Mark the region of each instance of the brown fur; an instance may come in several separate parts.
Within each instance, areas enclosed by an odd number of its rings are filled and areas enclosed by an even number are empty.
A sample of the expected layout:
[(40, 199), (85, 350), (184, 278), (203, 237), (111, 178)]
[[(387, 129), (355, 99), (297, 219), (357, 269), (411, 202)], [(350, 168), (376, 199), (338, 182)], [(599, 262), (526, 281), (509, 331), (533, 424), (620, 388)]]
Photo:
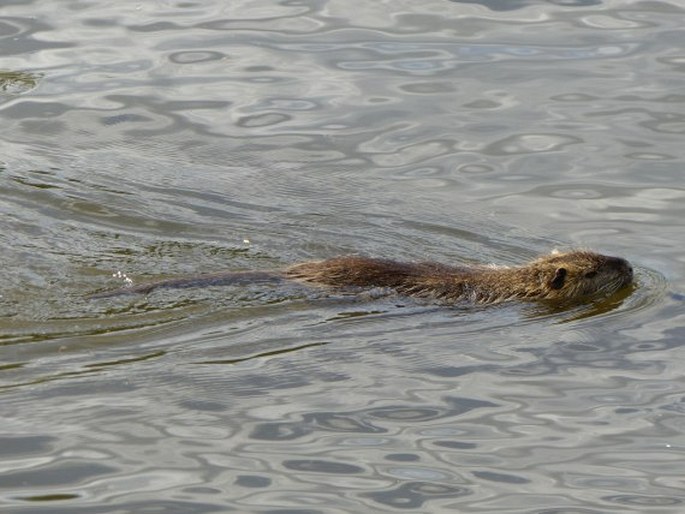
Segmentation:
[(285, 270), (285, 276), (302, 282), (339, 287), (349, 286), (368, 287), (390, 287), (403, 295), (434, 298), (451, 303), (463, 301), (484, 304), (497, 303), (510, 300), (553, 301), (575, 301), (592, 296), (609, 294), (631, 283), (633, 278), (632, 268), (626, 260), (586, 251), (572, 251), (564, 253), (554, 252), (522, 266), (511, 267), (482, 265), (456, 267), (433, 263), (404, 263), (395, 261), (352, 256), (295, 265)]
[(431, 298), (448, 303), (469, 302), (481, 304), (490, 304), (513, 300), (544, 301), (580, 301), (594, 296), (610, 294), (632, 283), (634, 270), (625, 259), (580, 250), (563, 253), (554, 252), (523, 265), (511, 267), (487, 265), (465, 266), (452, 266), (430, 262), (409, 263), (390, 260), (353, 256), (296, 264), (282, 271), (242, 272), (230, 272), (161, 281), (94, 294), (91, 299), (138, 293), (146, 294), (158, 288), (180, 288), (277, 282), (286, 278), (304, 283), (338, 288), (355, 287), (386, 287), (408, 296)]

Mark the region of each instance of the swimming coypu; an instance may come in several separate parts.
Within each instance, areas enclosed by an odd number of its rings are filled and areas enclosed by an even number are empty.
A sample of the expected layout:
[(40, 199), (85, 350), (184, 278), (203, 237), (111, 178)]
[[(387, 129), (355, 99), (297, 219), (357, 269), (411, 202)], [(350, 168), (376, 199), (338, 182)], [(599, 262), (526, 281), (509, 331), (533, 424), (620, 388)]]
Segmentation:
[(472, 302), (478, 304), (491, 304), (514, 300), (533, 301), (573, 302), (611, 294), (633, 282), (633, 269), (626, 259), (607, 256), (584, 250), (562, 252), (556, 251), (520, 266), (498, 266), (492, 265), (452, 266), (431, 262), (406, 263), (390, 260), (353, 256), (341, 257), (297, 264), (279, 271), (231, 272), (160, 281), (96, 294), (91, 297), (98, 298), (136, 293), (148, 293), (157, 288), (181, 288), (268, 282), (275, 282), (287, 279), (302, 283), (340, 288), (353, 287), (373, 288), (378, 287), (389, 288), (402, 295), (433, 299), (446, 303)]

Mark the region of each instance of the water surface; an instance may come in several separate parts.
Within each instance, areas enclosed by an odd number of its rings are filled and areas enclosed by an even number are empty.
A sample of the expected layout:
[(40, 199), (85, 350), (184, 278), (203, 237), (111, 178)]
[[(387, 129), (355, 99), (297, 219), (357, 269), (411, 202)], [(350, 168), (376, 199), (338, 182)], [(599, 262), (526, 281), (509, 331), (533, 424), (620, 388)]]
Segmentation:
[[(683, 6), (672, 1), (350, 1), (132, 2), (12, 0), (0, 9), (0, 191), (2, 276), (0, 280), (0, 508), (17, 513), (259, 512), (264, 513), (490, 512), (538, 514), (679, 513), (683, 511), (684, 385), (683, 162), (684, 96)], [(92, 301), (87, 294), (126, 283), (221, 270), (266, 269), (350, 252), (412, 260), (519, 263), (551, 248), (588, 247), (628, 258), (638, 269), (634, 292), (571, 311), (547, 312), (526, 304), (487, 309), (438, 307), (391, 296), (356, 298), (286, 287), (207, 288)]]

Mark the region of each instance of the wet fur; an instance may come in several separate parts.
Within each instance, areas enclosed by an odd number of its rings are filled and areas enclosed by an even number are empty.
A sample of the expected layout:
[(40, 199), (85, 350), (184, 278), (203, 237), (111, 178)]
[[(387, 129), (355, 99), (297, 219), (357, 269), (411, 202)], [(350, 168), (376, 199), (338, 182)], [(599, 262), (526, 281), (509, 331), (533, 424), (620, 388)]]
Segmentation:
[(578, 300), (592, 296), (609, 294), (631, 283), (633, 278), (632, 266), (624, 259), (606, 256), (587, 251), (573, 251), (564, 253), (555, 252), (521, 266), (513, 267), (485, 265), (473, 266), (450, 266), (434, 263), (405, 263), (388, 260), (359, 257), (344, 257), (295, 265), (285, 271), (286, 277), (309, 283), (340, 287), (348, 286), (369, 287), (389, 287), (404, 295), (433, 298), (450, 303), (465, 301), (481, 304), (488, 304), (514, 300), (545, 301)]

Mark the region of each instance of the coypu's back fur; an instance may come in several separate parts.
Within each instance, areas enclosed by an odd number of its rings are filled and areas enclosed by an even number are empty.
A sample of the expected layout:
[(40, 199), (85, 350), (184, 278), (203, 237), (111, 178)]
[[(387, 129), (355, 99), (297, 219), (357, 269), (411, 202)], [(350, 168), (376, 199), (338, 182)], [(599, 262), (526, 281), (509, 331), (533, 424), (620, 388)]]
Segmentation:
[(633, 276), (632, 267), (625, 259), (601, 255), (590, 251), (573, 251), (564, 253), (556, 252), (539, 258), (525, 265), (513, 267), (485, 265), (471, 266), (450, 266), (428, 262), (422, 263), (405, 263), (388, 260), (352, 256), (299, 264), (286, 269), (284, 276), (304, 282), (331, 286), (386, 287), (395, 289), (398, 293), (418, 297), (429, 297), (452, 303), (467, 301), (481, 304), (502, 302), (515, 299), (537, 301), (574, 301), (592, 296), (609, 294), (631, 283)]
[(161, 281), (95, 294), (90, 298), (101, 298), (136, 293), (146, 294), (158, 288), (179, 288), (275, 282), (285, 279), (311, 284), (341, 288), (350, 287), (386, 287), (408, 296), (431, 298), (447, 303), (470, 302), (482, 304), (498, 303), (511, 300), (546, 301), (579, 301), (594, 296), (610, 294), (633, 282), (633, 269), (625, 259), (606, 256), (588, 251), (577, 250), (563, 253), (554, 252), (521, 266), (495, 266), (491, 265), (453, 266), (430, 262), (407, 263), (390, 260), (351, 256), (297, 264), (280, 271), (232, 272)]

